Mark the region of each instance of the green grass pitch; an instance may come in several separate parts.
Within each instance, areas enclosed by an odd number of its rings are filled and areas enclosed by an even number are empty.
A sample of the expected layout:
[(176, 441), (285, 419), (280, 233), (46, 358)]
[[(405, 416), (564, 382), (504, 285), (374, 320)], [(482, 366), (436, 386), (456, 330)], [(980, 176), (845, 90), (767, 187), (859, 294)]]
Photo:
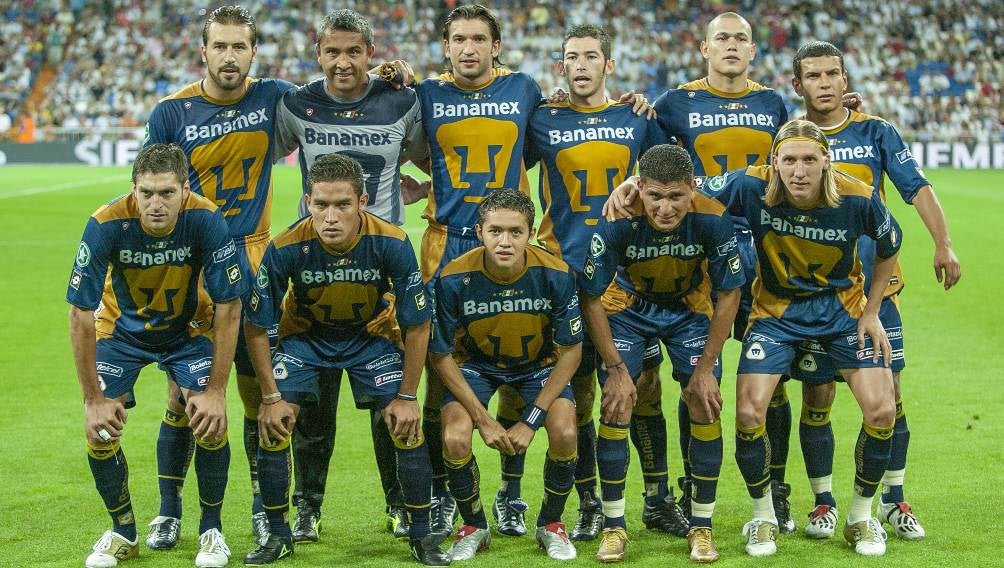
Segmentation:
[[(782, 538), (778, 555), (757, 563), (766, 566), (858, 566), (1000, 566), (999, 530), (1004, 480), (1004, 426), (999, 419), (1004, 403), (1000, 286), (1004, 264), (998, 248), (1004, 208), (1001, 171), (929, 171), (945, 208), (964, 275), (958, 287), (946, 294), (935, 281), (931, 267), (932, 243), (918, 217), (893, 194), (891, 207), (904, 228), (905, 242), (901, 257), (908, 283), (902, 298), (909, 365), (903, 376), (904, 399), (912, 434), (906, 493), (928, 532), (927, 540), (910, 543), (891, 538), (885, 559), (871, 561), (855, 556), (838, 536), (827, 542), (811, 541), (798, 534)], [(49, 167), (3, 167), (0, 188), (0, 363), (4, 408), (0, 419), (0, 566), (79, 566), (108, 523), (85, 459), (81, 395), (72, 362), (64, 297), (72, 261), (87, 216), (103, 202), (129, 189), (127, 168)], [(302, 546), (284, 566), (339, 565), (378, 566), (412, 564), (405, 545), (388, 536), (365, 412), (355, 410), (345, 389), (339, 415), (338, 436), (330, 474), (321, 544)], [(141, 535), (157, 508), (155, 442), (166, 393), (163, 374), (149, 367), (137, 385), (138, 406), (131, 411), (123, 445), (129, 460), (133, 500)], [(734, 377), (738, 344), (731, 340), (725, 348), (725, 452), (715, 518), (715, 535), (723, 566), (751, 565), (739, 533), (751, 510), (733, 455)], [(246, 460), (240, 445), (240, 402), (233, 390), (228, 400), (233, 454), (224, 527), (236, 566), (252, 546), (248, 520), (250, 499)], [(628, 486), (629, 564), (641, 567), (687, 563), (686, 541), (643, 529), (640, 470), (632, 463)], [(842, 387), (832, 416), (836, 435), (835, 494), (844, 511), (851, 497), (853, 445), (861, 417), (848, 391)], [(140, 567), (192, 565), (197, 546), (198, 504), (194, 471), (186, 485), (182, 543), (175, 552), (141, 550), (140, 558), (125, 565)], [(487, 566), (553, 566), (528, 536), (520, 539), (497, 537), (476, 564)], [(787, 479), (793, 486), (793, 515), (801, 530), (812, 501), (796, 436), (800, 389), (788, 387), (795, 416)], [(274, 230), (292, 223), (300, 190), (299, 172), (290, 166), (275, 170)], [(532, 524), (542, 495), (543, 432), (531, 449), (523, 485)], [(664, 370), (671, 477), (680, 472), (674, 411), (678, 388)], [(483, 475), (482, 500), (488, 505), (498, 485), (499, 457), (476, 442)], [(417, 246), (424, 225), (415, 206), (408, 210), (408, 231)], [(579, 545), (579, 565), (595, 564), (596, 542)], [(564, 521), (573, 523), (578, 500), (572, 495)]]

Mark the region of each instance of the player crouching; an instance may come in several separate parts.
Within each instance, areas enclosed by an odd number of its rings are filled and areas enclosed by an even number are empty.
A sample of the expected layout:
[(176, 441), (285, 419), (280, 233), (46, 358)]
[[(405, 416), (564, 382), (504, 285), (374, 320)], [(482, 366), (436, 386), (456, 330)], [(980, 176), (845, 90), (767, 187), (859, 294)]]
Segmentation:
[[(431, 359), (447, 387), (442, 413), (444, 458), (448, 468), (450, 489), (463, 519), (451, 552), (451, 560), (468, 560), (489, 546), (490, 534), (479, 494), (480, 473), (470, 444), (475, 426), (488, 446), (510, 455), (525, 453), (540, 425), (547, 429), (549, 446), (544, 469), (545, 494), (537, 522), (536, 540), (552, 559), (571, 560), (577, 555), (560, 518), (573, 485), (577, 453), (575, 410), (569, 380), (580, 362), (582, 330), (574, 279), (565, 263), (541, 249), (526, 246), (533, 235), (534, 205), (527, 196), (517, 191), (505, 189), (490, 193), (479, 205), (476, 232), (483, 245), (455, 259), (441, 269), (436, 288), (436, 328), (430, 348)], [(507, 431), (485, 410), (493, 394), (503, 383), (517, 390), (527, 406), (521, 421)]]
[[(349, 377), (357, 407), (380, 407), (395, 444), (397, 468), (411, 525), (409, 534), (412, 553), (423, 565), (448, 566), (448, 556), (438, 548), (443, 537), (430, 534), (431, 467), (421, 428), (416, 394), (427, 349), (431, 316), (414, 251), (405, 231), (363, 211), (367, 201), (361, 167), (352, 159), (337, 153), (318, 158), (309, 170), (307, 203), (310, 214), (277, 236), (268, 247), (250, 297), (246, 333), (262, 391), (258, 461), (262, 495), (270, 526), (269, 540), (245, 556), (246, 565), (269, 564), (294, 553), (292, 534), (286, 518), (289, 506), (290, 464), (290, 436), (301, 406), (318, 400), (319, 380), (327, 380), (326, 370), (345, 369)], [(403, 355), (395, 339), (373, 334), (371, 322), (390, 307), (383, 295), (392, 289), (397, 298), (396, 317), (405, 339)], [(279, 324), (279, 345), (271, 359), (266, 330)]]

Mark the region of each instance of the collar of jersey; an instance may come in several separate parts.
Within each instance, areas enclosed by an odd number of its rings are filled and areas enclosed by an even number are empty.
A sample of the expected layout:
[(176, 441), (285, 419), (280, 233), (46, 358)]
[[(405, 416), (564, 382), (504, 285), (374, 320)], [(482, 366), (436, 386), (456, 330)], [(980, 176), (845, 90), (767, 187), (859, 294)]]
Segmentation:
[(748, 78), (746, 87), (743, 91), (736, 93), (730, 93), (718, 90), (711, 85), (708, 77), (705, 77), (706, 89), (710, 93), (720, 97), (729, 98), (740, 98), (750, 93), (753, 89), (753, 83)]
[(485, 82), (481, 84), (469, 87), (462, 86), (457, 82), (456, 77), (451, 71), (447, 75), (450, 82), (459, 89), (466, 91), (477, 91), (485, 88), (492, 84), (495, 79), (501, 75), (498, 68), (493, 68), (492, 70), (491, 77)]
[(574, 111), (582, 113), (594, 113), (602, 111), (617, 103), (615, 101), (608, 99), (602, 104), (595, 107), (587, 107), (575, 105), (569, 101), (568, 103), (568, 108)]
[(855, 111), (845, 108), (846, 114), (845, 118), (840, 123), (835, 126), (827, 128), (820, 127), (820, 130), (827, 136), (835, 135), (847, 127), (852, 121)]
[(212, 104), (220, 106), (229, 106), (237, 103), (247, 96), (251, 86), (256, 79), (252, 79), (250, 76), (245, 79), (245, 91), (241, 96), (235, 99), (225, 100), (217, 99), (210, 96), (205, 90), (203, 86), (204, 78), (197, 83), (199, 96)]

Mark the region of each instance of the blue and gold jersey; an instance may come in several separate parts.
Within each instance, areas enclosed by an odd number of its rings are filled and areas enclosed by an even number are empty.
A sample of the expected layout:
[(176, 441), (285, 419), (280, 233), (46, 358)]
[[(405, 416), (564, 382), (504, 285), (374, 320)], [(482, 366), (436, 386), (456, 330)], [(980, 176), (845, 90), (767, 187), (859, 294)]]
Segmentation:
[[(832, 128), (822, 130), (829, 140), (830, 156), (835, 168), (871, 185), (885, 204), (886, 198), (884, 181), (887, 174), (905, 202), (911, 205), (920, 188), (930, 184), (895, 127), (880, 118), (848, 110), (848, 116), (842, 123)], [(859, 250), (864, 266), (866, 277), (870, 277), (875, 253), (875, 244), (863, 239)], [(905, 283), (898, 262), (885, 293), (888, 296), (898, 293)]]
[(763, 200), (772, 174), (770, 166), (756, 166), (706, 179), (701, 190), (725, 203), (732, 215), (745, 217), (749, 222), (757, 250), (757, 277), (753, 285), (754, 319), (766, 314), (779, 319), (794, 298), (836, 293), (851, 317), (859, 318), (866, 300), (862, 264), (857, 252), (857, 242), (862, 237), (870, 237), (876, 240), (878, 257), (889, 258), (897, 252), (901, 244), (901, 234), (898, 224), (870, 186), (854, 178), (838, 172), (836, 177), (841, 203), (836, 207), (823, 206), (801, 209), (785, 204), (769, 207)]
[(363, 335), (368, 324), (390, 306), (383, 294), (392, 290), (396, 297), (396, 318), (402, 329), (431, 320), (431, 315), (412, 245), (403, 230), (371, 214), (362, 213), (360, 230), (350, 247), (338, 253), (321, 243), (311, 218), (303, 218), (275, 237), (267, 249), (246, 307), (249, 319), (257, 326), (268, 329), (279, 323), (279, 337), (305, 333), (332, 340), (349, 339)]
[(589, 246), (589, 256), (584, 262), (580, 286), (585, 293), (595, 296), (607, 294), (605, 305), (626, 308), (635, 296), (665, 307), (687, 307), (693, 311), (712, 315), (711, 292), (740, 288), (745, 281), (737, 240), (731, 220), (726, 214), (724, 205), (710, 197), (696, 192), (686, 215), (675, 230), (662, 232), (653, 227), (645, 216), (625, 218), (604, 225), (592, 236)]
[(192, 190), (204, 196), (219, 206), (230, 227), (231, 235), (237, 238), (268, 232), (270, 227), (272, 188), (271, 174), (274, 144), (276, 105), (286, 91), (295, 88), (293, 84), (281, 80), (248, 78), (245, 96), (235, 101), (222, 101), (211, 98), (203, 90), (201, 81), (193, 83), (160, 101), (150, 114), (144, 146), (154, 143), (176, 143), (183, 149), (190, 162), (189, 182)]
[(496, 68), (487, 84), (468, 89), (459, 86), (449, 73), (420, 82), (417, 88), (422, 114), (422, 120), (431, 154), (432, 186), (423, 218), (471, 236), (477, 220), (476, 206), (490, 190), (505, 188), (522, 188), (524, 139), (530, 117), (542, 99), (539, 87), (534, 80), (525, 74)]
[(436, 280), (436, 324), (429, 350), (433, 353), (454, 353), (468, 365), (488, 371), (507, 370), (515, 376), (522, 372), (543, 367), (555, 362), (558, 356), (556, 345), (570, 346), (582, 341), (582, 326), (574, 278), (564, 262), (536, 246), (526, 248), (526, 269), (510, 282), (497, 281), (487, 273), (484, 262), (485, 247), (479, 247), (457, 258), (444, 267)]
[(237, 249), (224, 220), (212, 202), (191, 192), (185, 197), (176, 224), (169, 234), (158, 236), (147, 232), (142, 225), (135, 195), (131, 193), (116, 199), (97, 210), (89, 219), (79, 246), (66, 297), (69, 303), (86, 310), (95, 310), (97, 338), (113, 337), (143, 348), (156, 349), (171, 348), (201, 331), (189, 325), (196, 311), (200, 275), (212, 302), (225, 302), (238, 298), (247, 291), (248, 284), (237, 264)]
[[(779, 129), (788, 119), (786, 108), (782, 99), (775, 91), (750, 80), (746, 89), (739, 93), (726, 93), (713, 88), (705, 78), (684, 84), (663, 94), (653, 105), (658, 114), (658, 120), (666, 135), (675, 137), (691, 155), (696, 176), (714, 176), (749, 166), (765, 165), (768, 161), (773, 140)], [(732, 218), (738, 228), (748, 229), (741, 218)]]
[(628, 176), (633, 174), (638, 156), (651, 146), (665, 142), (665, 138), (657, 124), (635, 114), (630, 105), (610, 101), (598, 107), (592, 108), (579, 107), (567, 102), (541, 105), (531, 119), (526, 154), (527, 168), (537, 161), (541, 161), (539, 191), (539, 197), (543, 213), (538, 235), (541, 246), (565, 261), (575, 270), (581, 270), (590, 237), (604, 220), (600, 211), (609, 194)]

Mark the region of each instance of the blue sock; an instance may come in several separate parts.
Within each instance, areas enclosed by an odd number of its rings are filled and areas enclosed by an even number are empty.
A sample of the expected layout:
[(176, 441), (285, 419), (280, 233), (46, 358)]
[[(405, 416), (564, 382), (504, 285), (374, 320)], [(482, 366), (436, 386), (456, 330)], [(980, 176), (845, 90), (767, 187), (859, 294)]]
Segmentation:
[(243, 422), (243, 440), (245, 452), (248, 460), (250, 478), (252, 489), (252, 513), (258, 513), (263, 511), (261, 493), (259, 481), (259, 469), (257, 463), (257, 456), (259, 444), (259, 428), (257, 420), (245, 416)]
[(444, 460), (449, 476), (450, 491), (455, 499), (464, 524), (483, 529), (488, 529), (487, 520), (480, 499), (479, 487), (480, 473), (475, 456), (471, 455), (463, 459), (455, 462)]
[[(661, 410), (661, 404), (656, 402), (654, 407), (642, 408), (636, 408), (632, 420), (630, 433), (633, 444), (638, 453), (642, 471), (645, 488), (645, 500), (648, 505), (654, 506), (666, 499), (668, 492), (667, 436), (666, 420)], [(639, 411), (647, 413), (642, 415)]]
[[(691, 423), (690, 452), (694, 486), (693, 503), (710, 504), (716, 501), (717, 484), (723, 459), (723, 444), (721, 422), (716, 420), (713, 424), (701, 424)], [(690, 527), (701, 526), (711, 527), (711, 517), (693, 517), (693, 506)]]
[[(907, 454), (910, 437), (910, 433), (901, 400), (896, 400), (896, 418), (891, 441), (890, 456), (887, 471), (895, 471), (900, 472), (906, 468)], [(905, 498), (902, 483), (893, 483), (884, 485), (882, 500), (886, 504), (904, 502)]]
[[(834, 437), (830, 420), (830, 407), (820, 409), (809, 407), (803, 403), (799, 427), (799, 438), (808, 478), (813, 479), (832, 475), (834, 451)], [(832, 507), (836, 507), (836, 502), (831, 492), (825, 491), (815, 494), (815, 505), (828, 505)]]
[(195, 453), (195, 461), (196, 475), (198, 480), (201, 512), (199, 535), (212, 528), (222, 531), (221, 518), (221, 512), (227, 483), (231, 453), (229, 444), (225, 434), (222, 440), (213, 444), (208, 444), (198, 441)]
[(194, 453), (195, 443), (186, 415), (167, 409), (161, 423), (157, 443), (157, 459), (160, 500), (159, 515), (181, 519), (182, 514), (182, 490), (187, 471)]
[(783, 484), (785, 477), (791, 428), (791, 406), (785, 389), (784, 382), (779, 382), (774, 394), (771, 399), (766, 414), (766, 430), (770, 443), (771, 451), (770, 474), (772, 480)]
[(862, 423), (855, 449), (855, 464), (856, 468), (855, 483), (855, 492), (863, 497), (873, 497), (888, 465), (893, 427), (881, 428)]
[[(625, 478), (628, 470), (629, 452), (627, 439), (629, 432), (630, 424), (623, 424), (607, 423), (601, 420), (597, 440), (597, 458), (603, 502), (623, 501), (624, 497)], [(625, 518), (622, 513), (616, 516), (610, 516), (604, 515), (604, 528), (617, 527), (627, 528)]]
[(544, 468), (544, 495), (537, 521), (537, 527), (561, 521), (561, 517), (568, 497), (574, 484), (574, 480), (576, 464), (576, 456), (563, 457), (553, 458), (549, 450), (546, 457)]
[(590, 414), (586, 423), (580, 422), (578, 429), (577, 450), (578, 456), (575, 473), (575, 487), (581, 503), (587, 496), (596, 497), (596, 452), (597, 438), (594, 423)]
[(423, 406), (423, 415), (422, 422), (423, 436), (428, 446), (429, 459), (432, 471), (433, 487), (433, 494), (440, 495), (447, 493), (447, 483), (448, 475), (443, 456), (442, 445), (442, 434), (441, 413), (440, 409), (427, 406)]
[(97, 489), (111, 518), (114, 531), (130, 541), (136, 541), (137, 534), (128, 485), (128, 465), (118, 442), (115, 442), (106, 447), (98, 448), (91, 447), (88, 443), (88, 460)]
[(411, 523), (409, 535), (411, 539), (421, 539), (430, 533), (430, 508), (432, 489), (431, 469), (429, 463), (428, 445), (421, 438), (415, 445), (407, 446), (394, 439), (397, 468), (397, 477), (400, 481), (404, 503)]
[(765, 424), (751, 429), (744, 428), (736, 424), (736, 442), (735, 457), (750, 496), (755, 499), (764, 497), (770, 486), (769, 467), (770, 448), (768, 439), (765, 434)]
[(269, 519), (270, 532), (281, 536), (292, 537), (291, 529), (288, 523), (289, 499), (289, 493), (292, 465), (290, 446), (290, 438), (288, 438), (269, 448), (259, 445), (257, 460), (260, 476), (262, 505)]
[(691, 464), (689, 460), (690, 434), (690, 419), (689, 410), (682, 398), (678, 400), (678, 415), (679, 441), (681, 455), (683, 463), (684, 475), (688, 480), (691, 476)]
[[(521, 498), (521, 481), (525, 468), (525, 453), (511, 456), (504, 453), (500, 452), (501, 462), (502, 489), (506, 494), (509, 499)], [(507, 430), (519, 422), (510, 418), (498, 415), (497, 420), (501, 426)]]

